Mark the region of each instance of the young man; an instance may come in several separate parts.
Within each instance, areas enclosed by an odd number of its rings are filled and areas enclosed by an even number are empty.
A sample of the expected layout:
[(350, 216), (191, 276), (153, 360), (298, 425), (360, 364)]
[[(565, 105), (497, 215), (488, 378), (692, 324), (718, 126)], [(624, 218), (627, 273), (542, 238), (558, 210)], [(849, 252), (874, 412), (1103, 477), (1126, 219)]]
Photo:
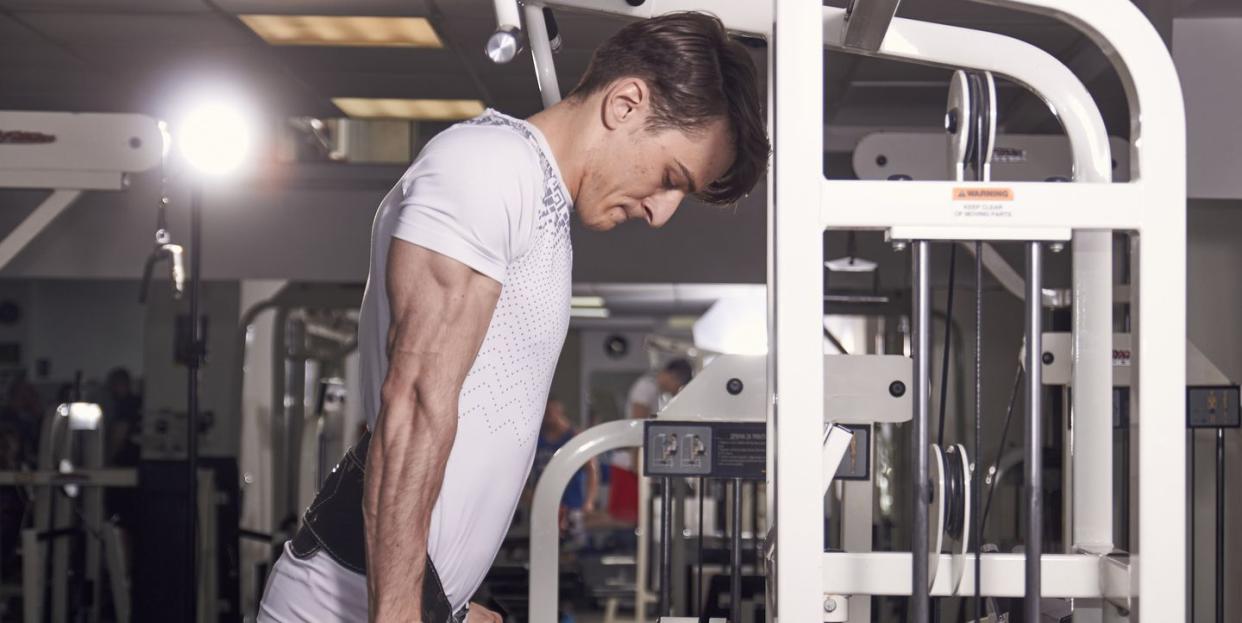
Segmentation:
[[(667, 363), (659, 372), (643, 374), (631, 386), (628, 392), (625, 407), (626, 416), (633, 419), (647, 419), (655, 416), (659, 410), (664, 396), (675, 396), (693, 377), (693, 368), (688, 360), (681, 358), (675, 358)], [(638, 522), (638, 456), (637, 449), (614, 450), (610, 455), (609, 474), (610, 481), (608, 510), (614, 519), (629, 522)]]
[(551, 378), (568, 325), (572, 251), (568, 232), (572, 211), (588, 229), (607, 230), (631, 218), (662, 227), (688, 194), (715, 203), (733, 203), (750, 191), (766, 168), (768, 151), (754, 65), (743, 47), (729, 40), (719, 21), (704, 14), (682, 13), (632, 23), (602, 44), (581, 82), (563, 102), (522, 121), (493, 111), (444, 131), (432, 140), (381, 205), (374, 224), (370, 276), (362, 305), (359, 331), (364, 407), (371, 430), (334, 470), (303, 518), (303, 526), (272, 570), (259, 621), (498, 622), (497, 614), (467, 603), (482, 582), (505, 535), (531, 465)]
[(691, 364), (685, 359), (678, 358), (670, 361), (656, 374), (644, 374), (632, 385), (627, 396), (626, 409), (628, 417), (635, 419), (646, 419), (654, 416), (659, 409), (662, 395), (674, 396), (691, 380), (693, 373)]

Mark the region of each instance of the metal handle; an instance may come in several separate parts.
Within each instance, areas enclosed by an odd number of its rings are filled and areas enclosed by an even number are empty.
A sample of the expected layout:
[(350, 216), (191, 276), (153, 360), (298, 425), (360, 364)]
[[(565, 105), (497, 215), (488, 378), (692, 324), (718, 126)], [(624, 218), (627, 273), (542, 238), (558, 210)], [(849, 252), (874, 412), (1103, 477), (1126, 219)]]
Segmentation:
[(544, 10), (540, 5), (528, 4), (524, 9), (530, 46), (538, 85), (544, 106), (549, 107), (561, 101), (561, 92), (553, 58), (554, 44), (551, 39), (549, 25), (546, 20)]
[(486, 42), (485, 53), (494, 63), (503, 64), (510, 62), (520, 53), (523, 47), (521, 24), (518, 3), (514, 0), (495, 0), (494, 5), (497, 17), (497, 29)]

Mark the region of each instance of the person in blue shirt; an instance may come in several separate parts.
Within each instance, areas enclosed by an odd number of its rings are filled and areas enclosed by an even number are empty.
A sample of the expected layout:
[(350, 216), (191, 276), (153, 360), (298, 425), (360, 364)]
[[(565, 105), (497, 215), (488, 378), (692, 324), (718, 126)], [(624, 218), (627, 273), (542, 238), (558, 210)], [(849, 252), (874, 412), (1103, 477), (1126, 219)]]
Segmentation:
[[(584, 525), (586, 515), (595, 511), (599, 486), (599, 471), (596, 460), (592, 458), (570, 481), (563, 495), (558, 515), (562, 532), (568, 536), (571, 542), (581, 545), (585, 541)], [(543, 422), (537, 444), (530, 486), (532, 490), (554, 454), (577, 434), (565, 413), (564, 404), (558, 399), (550, 397), (546, 407)]]

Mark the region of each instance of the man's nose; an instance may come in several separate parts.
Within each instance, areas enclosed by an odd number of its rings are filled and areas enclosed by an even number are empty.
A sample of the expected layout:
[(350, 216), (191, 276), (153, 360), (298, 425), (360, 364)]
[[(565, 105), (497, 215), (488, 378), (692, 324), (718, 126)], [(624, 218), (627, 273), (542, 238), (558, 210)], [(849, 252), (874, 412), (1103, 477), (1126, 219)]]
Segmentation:
[(678, 208), (685, 196), (684, 192), (676, 190), (655, 194), (643, 202), (643, 206), (649, 226), (659, 228), (665, 225), (671, 218)]

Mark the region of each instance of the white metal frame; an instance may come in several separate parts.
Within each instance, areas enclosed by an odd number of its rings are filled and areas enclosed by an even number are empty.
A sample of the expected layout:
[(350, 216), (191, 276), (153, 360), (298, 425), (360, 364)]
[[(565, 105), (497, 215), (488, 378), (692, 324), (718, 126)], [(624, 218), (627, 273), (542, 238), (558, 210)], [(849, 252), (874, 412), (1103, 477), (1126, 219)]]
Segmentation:
[(125, 190), (129, 184), (128, 174), (149, 170), (159, 165), (166, 142), (157, 121), (147, 116), (131, 114), (0, 111), (0, 130), (23, 133), (32, 138), (26, 143), (11, 143), (0, 145), (0, 188), (52, 189), (52, 193), (14, 229), (0, 240), (0, 269), (5, 266), (87, 190)]
[[(641, 447), (644, 421), (629, 419), (604, 423), (583, 431), (556, 453), (545, 468), (537, 484), (531, 507), (529, 604), (531, 621), (551, 620), (555, 617), (559, 587), (559, 530), (557, 514), (563, 492), (572, 476), (594, 457), (614, 449)], [(892, 396), (887, 388), (895, 381), (910, 387), (910, 370), (903, 357), (892, 355), (820, 355), (824, 362), (824, 404), (816, 413), (835, 413), (834, 423), (856, 423), (901, 422), (910, 419), (910, 395)], [(769, 393), (765, 387), (766, 358), (761, 356), (718, 355), (663, 409), (657, 417), (674, 421), (760, 421)], [(822, 485), (826, 489), (849, 441), (846, 431), (835, 426), (831, 440), (825, 437), (826, 420), (818, 427), (824, 440), (818, 444), (825, 458)], [(644, 603), (645, 555), (641, 538), (639, 543), (637, 604)], [(739, 379), (746, 390), (735, 396), (725, 389), (729, 379)], [(645, 526), (645, 504), (640, 503), (639, 530)], [(649, 497), (640, 491), (640, 501)], [(865, 531), (870, 534), (869, 519)]]
[[(1185, 613), (1184, 516), (1161, 512), (1161, 501), (1184, 497), (1184, 447), (1164, 440), (1181, 438), (1181, 391), (1184, 386), (1185, 274), (1185, 118), (1177, 74), (1161, 39), (1139, 11), (1125, 0), (976, 0), (1061, 19), (1090, 36), (1111, 59), (1125, 85), (1131, 112), (1131, 182), (1111, 185), (1107, 138), (1091, 98), (1064, 65), (1034, 47), (1003, 36), (894, 18), (874, 55), (925, 63), (992, 71), (1029, 87), (1047, 101), (1071, 137), (1077, 184), (920, 182), (900, 183), (824, 180), (822, 133), (804, 130), (822, 125), (822, 47), (842, 47), (845, 12), (805, 0), (775, 0), (772, 13), (761, 2), (707, 3), (697, 0), (651, 0), (636, 8), (599, 0), (557, 0), (545, 4), (645, 18), (674, 10), (700, 9), (715, 12), (731, 29), (769, 37), (769, 121), (775, 147), (769, 190), (769, 392), (769, 516), (776, 519), (770, 616), (793, 620), (821, 620), (824, 593), (910, 594), (901, 572), (869, 575), (858, 569), (877, 569), (910, 554), (822, 554), (817, 480), (780, 475), (820, 472), (821, 417), (808, 417), (824, 399), (820, 346), (822, 282), (820, 229), (876, 229), (896, 238), (961, 240), (1075, 240), (1075, 411), (1080, 427), (1074, 443), (1075, 458), (1100, 466), (1107, 424), (1111, 419), (1109, 384), (1111, 341), (1110, 231), (1134, 231), (1145, 252), (1135, 253), (1141, 287), (1135, 287), (1136, 323), (1159, 328), (1139, 334), (1136, 356), (1141, 397), (1136, 393), (1132, 411), (1137, 463), (1137, 546), (1127, 578), (1118, 578), (1117, 564), (1079, 555), (1070, 565), (1094, 565), (1098, 573), (1060, 591), (1058, 579), (1043, 585), (1043, 595), (1114, 597), (1118, 591), (1135, 596), (1146, 620), (1177, 620)], [(1074, 538), (1083, 550), (1101, 554), (1111, 548), (1110, 480), (1081, 467), (1075, 471), (1075, 502), (1092, 511), (1075, 513)], [(953, 191), (965, 187), (1007, 197), (998, 210), (962, 211)], [(544, 76), (555, 76), (549, 48), (531, 42), (546, 105), (560, 99)], [(873, 577), (871, 582), (837, 585), (838, 572), (858, 565), (852, 577)], [(1045, 555), (1042, 565), (1052, 580), (1061, 558)], [(1006, 564), (1002, 555), (985, 556), (985, 570)], [(542, 28), (542, 14), (528, 8), (528, 24)], [(1140, 296), (1148, 288), (1163, 298)], [(984, 579), (985, 594), (995, 582)]]
[[(1184, 516), (1159, 511), (1160, 500), (1183, 499), (1184, 449), (1163, 441), (1182, 438), (1181, 394), (1184, 383), (1184, 302), (1185, 223), (1184, 114), (1176, 73), (1161, 41), (1146, 19), (1130, 3), (1109, 1), (1084, 3), (1067, 0), (988, 1), (1063, 19), (1093, 37), (1109, 55), (1127, 87), (1132, 117), (1132, 182), (1106, 185), (1102, 177), (1072, 186), (1028, 183), (973, 184), (973, 188), (1007, 188), (1015, 197), (1002, 223), (966, 223), (953, 210), (953, 181), (879, 185), (884, 182), (823, 182), (824, 227), (886, 229), (894, 234), (903, 226), (919, 237), (955, 239), (988, 238), (1029, 240), (1075, 232), (1080, 268), (1075, 275), (1075, 305), (1099, 310), (1095, 297), (1106, 297), (1111, 307), (1110, 274), (1101, 268), (1100, 257), (1108, 252), (1108, 229), (1137, 231), (1145, 252), (1138, 254), (1141, 287), (1162, 293), (1160, 299), (1139, 296), (1136, 315), (1159, 330), (1140, 332), (1138, 350), (1143, 360), (1160, 361), (1159, 371), (1152, 364), (1138, 368), (1143, 402), (1134, 409), (1138, 481), (1137, 544), (1129, 586), (1146, 621), (1179, 620), (1184, 614)], [(1087, 549), (1111, 547), (1111, 513), (1095, 510), (1111, 499), (1111, 482), (1081, 467), (1075, 470), (1075, 504), (1091, 504), (1092, 513), (1076, 512), (1075, 539)], [(1076, 312), (1075, 341), (1077, 358), (1094, 353), (1095, 360), (1075, 360), (1076, 386), (1106, 388), (1111, 372), (1106, 358), (1102, 367), (1099, 356), (1112, 343), (1106, 314), (1096, 313), (1093, 324), (1084, 324)], [(1111, 419), (1108, 396), (1077, 399), (1075, 460), (1090, 458), (1079, 446), (1090, 439), (1100, 440), (1100, 431), (1082, 429), (1083, 424), (1106, 430)], [(779, 180), (782, 155), (795, 163), (811, 156), (806, 145), (781, 146), (777, 133), (775, 172)], [(1073, 137), (1072, 121), (1092, 116), (1053, 105)], [(883, 46), (903, 44), (901, 20), (895, 20)], [(783, 73), (779, 46), (777, 75), (802, 71), (792, 62)], [(827, 200), (844, 206), (867, 205), (867, 210), (834, 210)], [(816, 41), (803, 41), (796, 59), (810, 53)], [(814, 601), (805, 597), (799, 602), (809, 614)], [(778, 11), (777, 32), (788, 33), (781, 16)], [(868, 566), (881, 563), (873, 554), (862, 560)], [(778, 349), (775, 363), (779, 370), (785, 357)], [(809, 268), (800, 278), (806, 283), (814, 278)], [(1053, 578), (1047, 568), (1051, 557), (1044, 557), (1045, 577)], [(806, 116), (803, 123), (818, 123), (820, 117)], [(1013, 60), (1006, 55), (991, 54), (991, 59)], [(785, 250), (774, 247), (778, 263)], [(997, 73), (1010, 74), (1006, 67), (995, 67)], [(1094, 596), (1109, 597), (1101, 587)], [(1039, 90), (1046, 98), (1058, 92)], [(808, 189), (794, 189), (801, 198)], [(777, 305), (783, 300), (777, 287)]]

